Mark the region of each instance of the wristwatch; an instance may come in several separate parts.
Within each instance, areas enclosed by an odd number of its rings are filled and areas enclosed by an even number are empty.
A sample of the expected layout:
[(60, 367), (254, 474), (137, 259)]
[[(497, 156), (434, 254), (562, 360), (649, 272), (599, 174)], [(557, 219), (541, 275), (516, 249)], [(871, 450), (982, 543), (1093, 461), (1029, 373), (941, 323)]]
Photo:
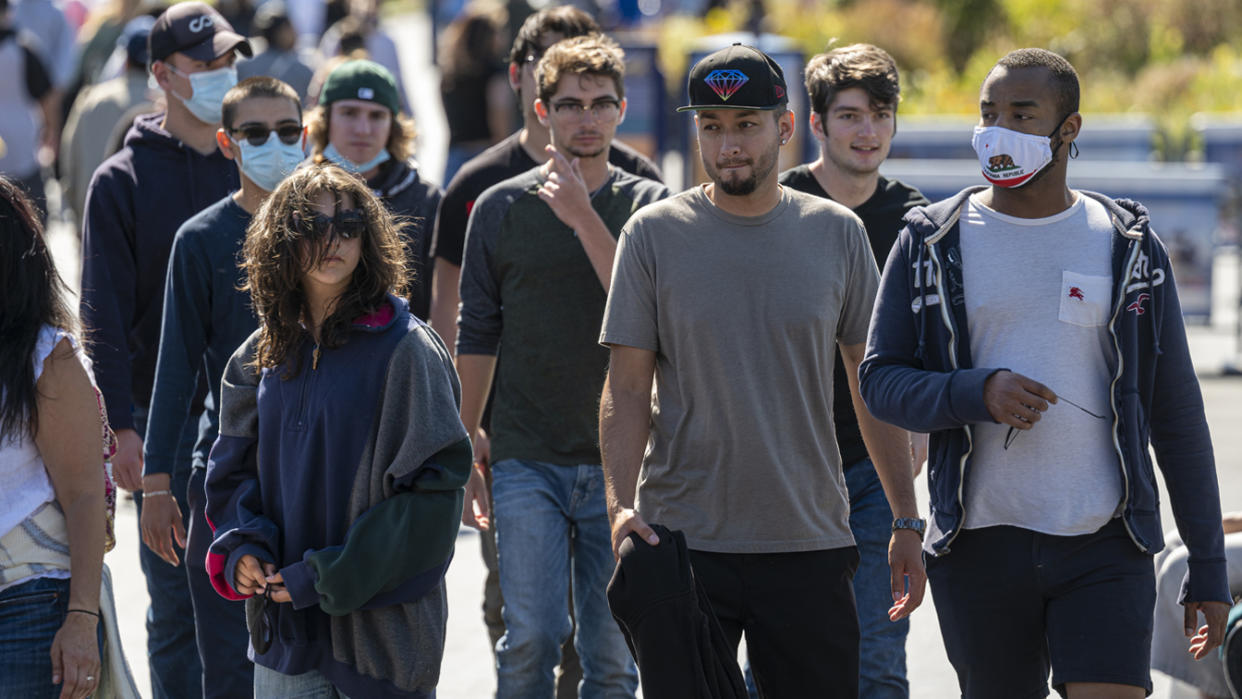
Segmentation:
[(895, 532), (902, 529), (914, 531), (919, 537), (921, 541), (923, 539), (926, 527), (926, 520), (919, 518), (895, 518), (892, 523), (892, 531)]

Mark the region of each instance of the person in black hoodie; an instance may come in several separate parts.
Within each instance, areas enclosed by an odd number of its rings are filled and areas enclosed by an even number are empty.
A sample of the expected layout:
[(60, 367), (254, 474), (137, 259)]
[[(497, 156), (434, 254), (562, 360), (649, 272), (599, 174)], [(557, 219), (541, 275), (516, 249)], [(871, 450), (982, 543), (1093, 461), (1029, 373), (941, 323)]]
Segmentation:
[[(805, 70), (805, 84), (813, 102), (809, 128), (820, 144), (820, 158), (781, 173), (780, 184), (846, 205), (863, 221), (876, 260), (886, 258), (902, 227), (904, 214), (914, 207), (931, 203), (916, 188), (881, 176), (878, 169), (888, 155), (896, 129), (896, 113), (900, 96), (899, 72), (893, 58), (882, 49), (865, 43), (838, 48), (811, 58)], [(887, 699), (909, 697), (904, 647), (909, 628), (909, 619), (890, 620), (888, 548), (893, 517), (875, 468), (865, 446), (848, 387), (845, 367), (838, 355), (834, 372), (834, 421), (850, 502), (850, 526), (859, 550), (860, 562), (853, 581), (860, 623), (860, 696)], [(911, 452), (916, 475), (925, 449), (925, 436), (913, 435)]]
[[(91, 350), (110, 422), (118, 435), (118, 452), (113, 462), (118, 484), (147, 498), (175, 497), (182, 512), (187, 512), (185, 497), (190, 470), (188, 457), (170, 473), (153, 473), (142, 476), (142, 442), (152, 390), (160, 332), (166, 267), (174, 235), (184, 221), (239, 187), (235, 166), (218, 151), (214, 134), (219, 126), (223, 94), (236, 83), (235, 52), (251, 55), (250, 45), (214, 10), (199, 1), (177, 4), (159, 17), (149, 36), (150, 70), (164, 93), (168, 111), (139, 117), (127, 135), (122, 149), (96, 169), (88, 191), (83, 226), (82, 320), (92, 333)], [(142, 545), (139, 553), (151, 600), (147, 626), (152, 688), (155, 697), (200, 697), (200, 663), (194, 637), (193, 615), (186, 574)], [(196, 435), (196, 424), (185, 424), (177, 453), (190, 456)], [(193, 398), (194, 411), (201, 411), (203, 385)]]
[(386, 68), (370, 60), (351, 60), (340, 65), (325, 79), (317, 107), (308, 114), (307, 123), (315, 162), (329, 161), (363, 178), (376, 196), (384, 202), (389, 211), (405, 224), (403, 231), (409, 261), (408, 297), (411, 313), (424, 321), (429, 316), (431, 267), (428, 263), (435, 217), (441, 194), (437, 186), (420, 178), (417, 165), (411, 156), (415, 133), (413, 123), (401, 110), (396, 80)]

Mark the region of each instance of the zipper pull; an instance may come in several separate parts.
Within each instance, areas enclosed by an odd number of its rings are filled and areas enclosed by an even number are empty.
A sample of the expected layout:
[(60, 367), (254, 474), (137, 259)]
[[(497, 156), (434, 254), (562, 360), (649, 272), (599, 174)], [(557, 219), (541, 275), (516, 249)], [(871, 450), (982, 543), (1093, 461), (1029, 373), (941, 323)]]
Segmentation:
[(314, 347), (312, 357), (312, 370), (317, 370), (317, 367), (320, 356), (320, 347), (317, 343)]

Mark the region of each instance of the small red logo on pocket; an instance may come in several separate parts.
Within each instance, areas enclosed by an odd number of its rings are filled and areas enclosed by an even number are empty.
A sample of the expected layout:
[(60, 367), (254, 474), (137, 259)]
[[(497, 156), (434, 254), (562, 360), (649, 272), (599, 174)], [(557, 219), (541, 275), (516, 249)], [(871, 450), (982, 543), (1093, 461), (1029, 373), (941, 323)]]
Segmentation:
[(1083, 301), (1085, 301), (1085, 296), (1083, 291), (1078, 287), (1074, 286), (1069, 289), (1068, 297)]
[(1133, 311), (1138, 315), (1143, 315), (1146, 309), (1143, 307), (1143, 303), (1149, 299), (1150, 299), (1150, 295), (1146, 293), (1140, 293), (1137, 298), (1136, 301), (1128, 305), (1126, 309), (1128, 311)]

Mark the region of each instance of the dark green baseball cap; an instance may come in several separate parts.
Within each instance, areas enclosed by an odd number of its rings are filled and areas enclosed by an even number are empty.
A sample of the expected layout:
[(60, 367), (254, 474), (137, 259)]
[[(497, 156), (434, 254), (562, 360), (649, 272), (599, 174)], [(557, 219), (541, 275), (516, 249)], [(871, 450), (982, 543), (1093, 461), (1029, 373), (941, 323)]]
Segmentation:
[(319, 104), (325, 106), (339, 100), (352, 99), (375, 102), (389, 108), (395, 114), (400, 113), (400, 101), (395, 79), (389, 70), (381, 65), (370, 60), (356, 59), (341, 64), (329, 75), (324, 84), (320, 95)]

